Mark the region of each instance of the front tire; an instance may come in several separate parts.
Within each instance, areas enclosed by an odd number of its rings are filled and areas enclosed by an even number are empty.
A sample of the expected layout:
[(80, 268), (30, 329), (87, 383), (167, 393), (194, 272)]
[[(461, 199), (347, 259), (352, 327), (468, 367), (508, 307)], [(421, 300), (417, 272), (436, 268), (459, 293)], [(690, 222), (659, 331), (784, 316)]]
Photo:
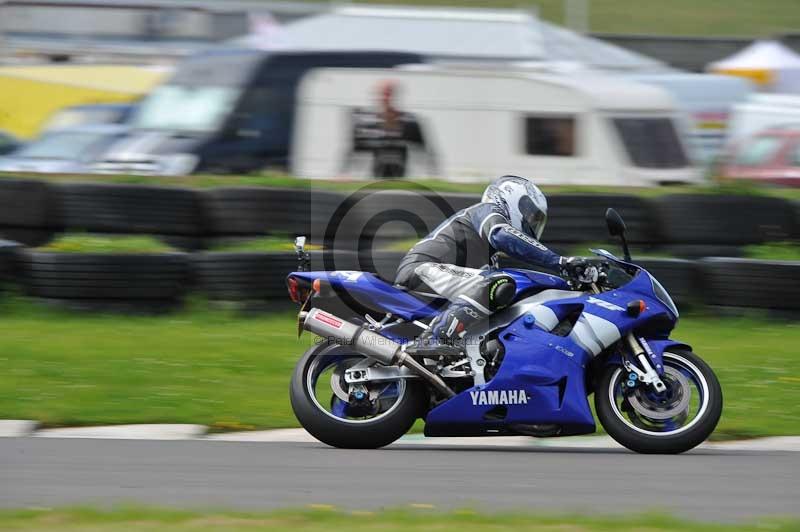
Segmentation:
[(663, 379), (669, 388), (662, 394), (656, 394), (639, 382), (633, 391), (625, 388), (627, 373), (621, 366), (610, 366), (605, 368), (595, 392), (595, 409), (601, 424), (612, 438), (627, 448), (636, 452), (650, 454), (677, 454), (692, 449), (707, 439), (716, 427), (721, 415), (723, 402), (721, 386), (712, 369), (699, 357), (691, 351), (677, 348), (663, 354), (665, 373)]
[[(362, 449), (383, 447), (395, 441), (407, 432), (424, 411), (428, 397), (426, 389), (418, 379), (395, 380), (396, 394), (389, 398), (390, 404), (376, 404), (374, 419), (369, 414), (355, 419), (348, 411), (349, 405), (332, 391), (329, 398), (321, 397), (319, 387), (324, 389), (325, 379), (319, 380), (321, 371), (337, 365), (350, 365), (367, 357), (349, 351), (343, 346), (326, 344), (309, 349), (297, 363), (290, 385), (290, 399), (293, 411), (300, 424), (315, 438), (328, 445), (340, 448)], [(338, 382), (341, 395), (343, 386), (338, 376), (327, 380)], [(388, 401), (379, 397), (376, 401)], [(326, 408), (326, 404), (330, 404), (330, 410)]]

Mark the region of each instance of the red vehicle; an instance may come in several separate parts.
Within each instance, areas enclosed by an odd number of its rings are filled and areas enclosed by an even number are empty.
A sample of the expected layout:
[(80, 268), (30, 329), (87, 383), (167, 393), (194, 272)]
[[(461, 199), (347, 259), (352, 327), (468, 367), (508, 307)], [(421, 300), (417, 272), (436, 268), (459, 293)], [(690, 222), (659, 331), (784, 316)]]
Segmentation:
[(800, 186), (800, 124), (795, 124), (767, 129), (755, 135), (737, 143), (729, 150), (721, 165), (721, 175), (723, 179), (745, 179), (753, 181), (788, 186)]

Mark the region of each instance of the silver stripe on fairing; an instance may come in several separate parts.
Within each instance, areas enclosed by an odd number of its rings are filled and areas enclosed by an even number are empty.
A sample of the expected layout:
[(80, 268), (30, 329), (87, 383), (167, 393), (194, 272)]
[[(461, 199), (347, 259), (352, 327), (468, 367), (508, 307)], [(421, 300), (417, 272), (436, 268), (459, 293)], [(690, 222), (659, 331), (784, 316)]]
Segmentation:
[(602, 351), (602, 346), (595, 341), (593, 333), (589, 325), (585, 322), (578, 320), (569, 335), (569, 338), (579, 345), (583, 349), (594, 356), (598, 354)]
[(617, 341), (620, 337), (619, 329), (609, 321), (592, 314), (583, 313), (579, 318), (569, 335), (570, 338), (588, 352), (596, 356), (604, 349)]
[(616, 325), (609, 321), (596, 315), (584, 312), (580, 318), (586, 320), (598, 339), (600, 340), (604, 348), (610, 346), (621, 338), (621, 334)]
[(557, 316), (550, 308), (543, 305), (535, 305), (528, 310), (534, 317), (536, 321), (535, 325), (548, 332), (552, 330), (557, 326), (559, 321)]
[(541, 303), (560, 299), (573, 298), (583, 296), (583, 292), (548, 289), (537, 294), (526, 298), (484, 320), (478, 321), (468, 332), (468, 337), (474, 340), (466, 342), (466, 350), (473, 373), (473, 381), (475, 385), (481, 385), (485, 383), (483, 359), (480, 352), (480, 337), (485, 335), (498, 328), (507, 326), (527, 312), (533, 313), (539, 327), (552, 325), (551, 330), (557, 325), (558, 319), (552, 310)]

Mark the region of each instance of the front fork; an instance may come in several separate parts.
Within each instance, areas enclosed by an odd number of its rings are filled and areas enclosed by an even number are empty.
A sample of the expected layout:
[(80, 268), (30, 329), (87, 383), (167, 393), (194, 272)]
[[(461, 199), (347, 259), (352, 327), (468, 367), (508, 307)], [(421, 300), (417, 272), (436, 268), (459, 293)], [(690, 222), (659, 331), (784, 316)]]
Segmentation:
[(639, 381), (651, 385), (658, 394), (666, 390), (666, 386), (660, 378), (658, 372), (654, 369), (647, 356), (645, 351), (631, 331), (626, 335), (625, 340), (631, 352), (641, 366), (642, 370), (623, 356), (623, 363), (626, 370), (637, 375)]
[[(633, 356), (641, 364), (641, 369), (623, 356), (623, 365), (628, 372), (636, 374), (639, 381), (653, 386), (654, 389), (658, 394), (666, 390), (666, 386), (660, 378), (658, 373), (649, 361), (645, 350), (641, 345), (632, 332), (628, 332), (625, 337), (625, 341)], [(596, 294), (601, 292), (595, 283), (592, 283), (591, 288), (592, 292)]]

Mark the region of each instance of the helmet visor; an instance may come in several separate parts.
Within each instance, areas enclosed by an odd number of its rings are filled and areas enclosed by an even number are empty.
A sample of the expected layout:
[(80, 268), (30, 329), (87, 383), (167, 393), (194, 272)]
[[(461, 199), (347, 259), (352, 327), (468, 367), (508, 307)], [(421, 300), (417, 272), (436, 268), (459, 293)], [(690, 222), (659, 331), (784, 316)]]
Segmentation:
[(519, 202), (519, 209), (522, 216), (522, 227), (524, 232), (538, 240), (543, 232), (547, 221), (547, 214), (539, 208), (529, 196), (523, 196)]

